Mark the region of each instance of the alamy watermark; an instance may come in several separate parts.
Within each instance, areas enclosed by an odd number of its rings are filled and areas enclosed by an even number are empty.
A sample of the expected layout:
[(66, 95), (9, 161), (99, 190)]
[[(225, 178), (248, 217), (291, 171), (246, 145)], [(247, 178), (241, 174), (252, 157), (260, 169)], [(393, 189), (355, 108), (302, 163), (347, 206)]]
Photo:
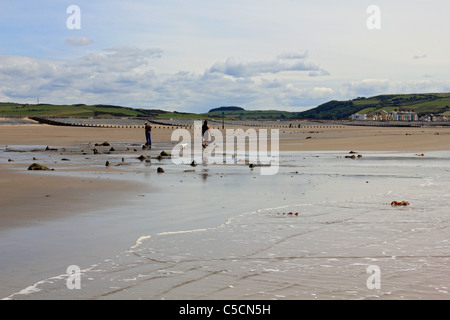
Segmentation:
[[(381, 10), (380, 6), (376, 5), (371, 5), (367, 7), (366, 12), (369, 16), (366, 21), (366, 25), (369, 30), (377, 30), (381, 29)], [(71, 5), (66, 8), (66, 13), (70, 15), (66, 21), (66, 25), (69, 30), (77, 29), (77, 30), (81, 29), (81, 8), (77, 5)]]
[(70, 14), (66, 21), (66, 25), (69, 30), (72, 30), (77, 29), (77, 30), (81, 29), (81, 10), (79, 6), (77, 5), (71, 5), (66, 9), (67, 14)]
[(75, 265), (70, 265), (67, 269), (67, 271), (66, 271), (69, 276), (66, 281), (66, 285), (69, 290), (77, 289), (81, 289), (81, 271), (79, 266)]
[(250, 128), (244, 131), (242, 128), (232, 129), (225, 129), (225, 137), (220, 129), (209, 129), (209, 139), (207, 147), (203, 149), (203, 144), (204, 138), (202, 132), (202, 125), (201, 121), (195, 121), (194, 126), (193, 137), (189, 129), (178, 129), (174, 130), (171, 137), (171, 141), (179, 142), (172, 150), (172, 160), (174, 164), (190, 164), (194, 161), (197, 163), (220, 164), (247, 164), (260, 167), (260, 175), (274, 175), (278, 173), (279, 167), (279, 129), (271, 129), (269, 134), (269, 129), (257, 129)]
[(366, 21), (367, 28), (370, 30), (377, 30), (381, 29), (381, 8), (377, 5), (371, 5), (366, 9), (367, 14), (370, 14)]
[(379, 266), (375, 265), (369, 265), (366, 270), (368, 274), (372, 274), (367, 278), (366, 285), (369, 290), (377, 289), (377, 290), (381, 289), (381, 270)]

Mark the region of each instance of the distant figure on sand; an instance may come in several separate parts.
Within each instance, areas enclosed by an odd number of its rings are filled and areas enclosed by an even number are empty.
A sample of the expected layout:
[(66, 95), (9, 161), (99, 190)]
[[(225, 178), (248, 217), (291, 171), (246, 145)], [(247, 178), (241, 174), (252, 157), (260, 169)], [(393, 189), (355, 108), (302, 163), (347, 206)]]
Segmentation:
[(146, 145), (148, 149), (151, 149), (151, 129), (152, 129), (148, 122), (145, 122), (145, 131), (146, 141)]
[(203, 146), (203, 148), (206, 148), (208, 140), (210, 139), (210, 132), (209, 130), (210, 128), (207, 122), (207, 120), (205, 120), (203, 125), (202, 128)]

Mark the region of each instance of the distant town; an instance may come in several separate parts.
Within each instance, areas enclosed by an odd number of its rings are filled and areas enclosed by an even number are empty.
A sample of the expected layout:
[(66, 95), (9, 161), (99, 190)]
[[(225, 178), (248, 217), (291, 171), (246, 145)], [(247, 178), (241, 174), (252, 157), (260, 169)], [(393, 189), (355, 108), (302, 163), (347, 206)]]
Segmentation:
[(370, 121), (416, 121), (433, 122), (437, 122), (448, 121), (448, 117), (444, 115), (438, 115), (430, 114), (424, 115), (420, 117), (412, 110), (394, 110), (389, 112), (382, 110), (378, 112), (370, 112), (366, 114), (362, 114), (358, 113), (352, 114), (351, 120)]

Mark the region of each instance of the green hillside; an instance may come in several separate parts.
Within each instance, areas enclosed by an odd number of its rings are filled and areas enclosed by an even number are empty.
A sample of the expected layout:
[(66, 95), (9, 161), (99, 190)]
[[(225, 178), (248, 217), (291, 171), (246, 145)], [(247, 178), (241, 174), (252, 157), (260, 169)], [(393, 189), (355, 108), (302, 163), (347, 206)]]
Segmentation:
[(361, 97), (347, 101), (331, 101), (323, 104), (317, 107), (298, 114), (300, 118), (321, 119), (329, 119), (338, 120), (346, 119), (354, 113), (359, 113), (363, 114), (371, 112), (377, 112), (384, 110), (388, 112), (396, 109), (413, 110), (420, 116), (427, 114), (444, 115), (450, 115), (450, 93), (435, 93), (431, 94), (409, 94), (387, 95), (381, 95), (367, 98)]
[(299, 113), (297, 116), (301, 118), (316, 119), (337, 120), (342, 119), (346, 119), (353, 114), (361, 110), (363, 108), (356, 105), (351, 101), (336, 101), (334, 100), (323, 104), (315, 108)]
[(397, 109), (403, 109), (414, 110), (419, 116), (432, 113), (435, 114), (441, 114), (450, 115), (450, 93), (445, 94), (440, 94), (392, 95), (387, 95), (379, 96), (368, 99), (370, 101), (361, 100), (355, 101), (355, 105), (366, 107), (358, 112), (360, 113), (377, 112), (383, 109), (388, 112)]
[(154, 109), (137, 109), (126, 107), (110, 105), (86, 105), (82, 104), (68, 105), (36, 104), (1, 103), (0, 104), (0, 115), (31, 116), (61, 116), (84, 117), (140, 117), (163, 118), (186, 117), (198, 117), (198, 115), (185, 113), (170, 112)]
[(162, 118), (221, 118), (224, 116), (228, 119), (289, 119), (297, 117), (297, 113), (275, 110), (250, 111), (239, 108), (222, 109), (218, 108), (214, 111), (200, 114), (179, 112), (175, 111), (171, 112), (155, 109), (137, 109), (126, 107), (107, 105), (86, 105), (82, 104), (70, 105), (34, 104), (0, 103), (0, 115), (33, 116), (61, 116), (84, 117), (131, 117)]
[(450, 116), (450, 93), (432, 93), (430, 94), (413, 94), (381, 95), (367, 98), (361, 97), (346, 101), (330, 101), (303, 112), (292, 112), (277, 110), (248, 110), (238, 107), (225, 107), (213, 108), (209, 112), (201, 114), (163, 111), (158, 109), (150, 109), (134, 108), (110, 105), (87, 105), (83, 104), (67, 105), (37, 104), (23, 104), (4, 102), (0, 104), (0, 115), (33, 116), (111, 117), (130, 117), (163, 118), (220, 118), (244, 120), (255, 119), (277, 120), (290, 119), (312, 119), (335, 120), (345, 120), (355, 113), (362, 113), (377, 112), (384, 110), (388, 112), (396, 109), (413, 110), (420, 116), (427, 114), (444, 115)]

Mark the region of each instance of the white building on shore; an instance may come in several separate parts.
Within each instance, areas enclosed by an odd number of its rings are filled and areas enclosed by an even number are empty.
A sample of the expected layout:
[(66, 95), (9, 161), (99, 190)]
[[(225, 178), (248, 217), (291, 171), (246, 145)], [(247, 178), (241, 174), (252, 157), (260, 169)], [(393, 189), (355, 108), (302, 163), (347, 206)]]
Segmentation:
[(352, 118), (350, 119), (355, 120), (365, 120), (367, 119), (367, 115), (366, 114), (362, 114), (354, 113), (356, 114), (352, 114)]
[(412, 110), (396, 110), (389, 112), (382, 110), (378, 112), (370, 112), (367, 114), (360, 114), (358, 113), (352, 114), (351, 119), (354, 120), (358, 120), (362, 121), (366, 120), (373, 121), (418, 121), (419, 119), (418, 115)]

